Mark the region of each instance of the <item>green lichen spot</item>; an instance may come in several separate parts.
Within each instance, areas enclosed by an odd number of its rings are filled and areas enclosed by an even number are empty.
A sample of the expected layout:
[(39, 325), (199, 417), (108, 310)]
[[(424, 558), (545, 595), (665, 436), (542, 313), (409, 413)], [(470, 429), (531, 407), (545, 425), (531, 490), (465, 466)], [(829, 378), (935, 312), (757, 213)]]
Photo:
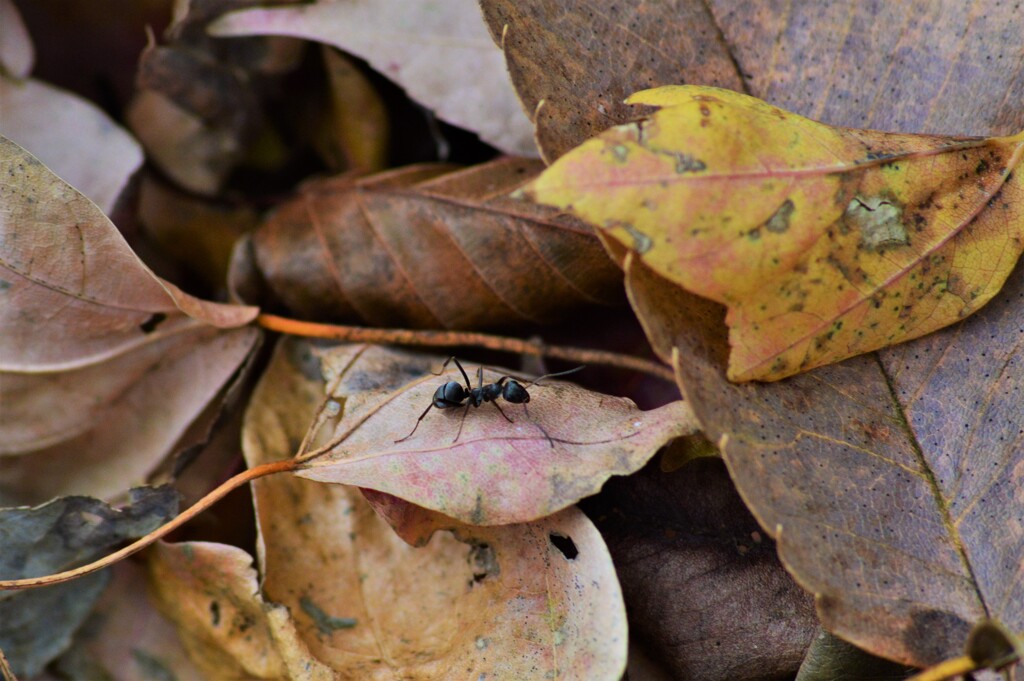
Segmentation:
[(321, 633), (328, 636), (337, 630), (354, 628), (358, 621), (354, 618), (345, 618), (328, 615), (321, 609), (307, 596), (303, 596), (300, 600), (300, 607), (313, 621)]
[(844, 220), (849, 227), (860, 231), (860, 243), (866, 250), (878, 252), (907, 245), (909, 241), (907, 230), (902, 221), (903, 206), (894, 199), (880, 196), (867, 197), (858, 196), (851, 200), (844, 214)]
[(627, 160), (629, 154), (629, 150), (626, 146), (621, 144), (618, 144), (612, 147), (612, 153), (615, 159), (620, 163), (625, 163)]

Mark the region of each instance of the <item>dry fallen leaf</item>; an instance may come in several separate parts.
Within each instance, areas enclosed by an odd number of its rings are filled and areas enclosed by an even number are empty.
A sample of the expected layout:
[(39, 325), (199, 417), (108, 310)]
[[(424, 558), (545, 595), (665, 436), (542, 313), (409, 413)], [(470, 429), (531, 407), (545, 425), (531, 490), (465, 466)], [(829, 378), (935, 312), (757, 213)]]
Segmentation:
[(668, 285), (632, 255), (627, 260), (627, 283), (632, 302), (649, 323), (647, 329), (660, 355), (676, 353), (679, 382), (710, 439), (718, 441), (736, 486), (761, 525), (777, 542), (780, 558), (802, 586), (813, 594), (824, 627), (874, 654), (920, 667), (960, 654), (972, 622), (988, 615), (1014, 630), (1024, 629), (1024, 598), (1018, 576), (1024, 532), (1020, 517), (1021, 438), (1024, 434), (1021, 307), (1024, 302), (1024, 269), (1017, 268), (996, 298), (969, 320), (915, 341), (769, 385), (729, 383), (725, 376), (726, 346), (721, 307)]
[(26, 78), (32, 70), (35, 56), (33, 44), (26, 28), (12, 0), (0, 0), (0, 65), (10, 77), (18, 79)]
[(539, 161), (504, 158), (463, 170), (440, 164), (422, 164), (357, 179), (347, 176), (307, 183), (298, 198), (281, 206), (253, 236), (253, 250), (262, 275), (277, 297), (299, 316), (330, 320), (361, 319), (369, 325), (423, 328), (492, 328), (562, 320), (567, 310), (585, 305), (615, 305), (621, 297), (621, 271), (611, 262), (588, 226), (550, 209), (508, 199), (506, 195), (541, 170)]
[(543, 157), (549, 163), (590, 137), (611, 126), (632, 119), (636, 113), (622, 102), (629, 94), (644, 88), (681, 83), (700, 83), (740, 90), (744, 86), (731, 52), (733, 45), (722, 38), (718, 23), (723, 19), (712, 3), (675, 0), (654, 3), (647, 0), (620, 0), (612, 5), (581, 0), (479, 0), (492, 37), (503, 50), (513, 85), (536, 128), (536, 141)]
[[(642, 413), (631, 400), (596, 393), (553, 379), (529, 388), (530, 404), (499, 403), (512, 423), (503, 418), (493, 403), (470, 409), (430, 410), (411, 436), (407, 438), (438, 387), (449, 381), (464, 380), (453, 364), (440, 376), (423, 369), (423, 358), (380, 347), (349, 345), (326, 350), (309, 349), (326, 367), (326, 382), (334, 399), (344, 405), (343, 413), (323, 426), (311, 445), (324, 451), (302, 464), (295, 474), (314, 480), (360, 486), (386, 493), (472, 525), (496, 525), (540, 519), (597, 492), (610, 476), (632, 474), (671, 439), (696, 431), (688, 405), (679, 401)], [(508, 372), (488, 367), (483, 372), (483, 381), (489, 384)], [(477, 383), (476, 366), (469, 365), (474, 387)], [(440, 367), (440, 357), (430, 363)]]
[(1024, 134), (994, 139), (917, 136), (828, 127), (734, 92), (704, 87), (665, 87), (638, 93), (628, 102), (661, 107), (647, 119), (614, 128), (563, 157), (526, 189), (539, 202), (568, 210), (600, 228), (604, 238), (614, 240), (675, 285), (727, 305), (731, 348), (729, 375), (732, 380), (775, 380), (818, 366), (921, 336), (975, 312), (996, 294), (1024, 248), (1024, 174), (1015, 172), (1024, 154)]
[[(415, 549), (402, 542), (372, 510), (356, 488), (318, 483), (289, 476), (261, 479), (254, 484), (260, 534), (260, 559), (265, 598), (287, 606), (299, 636), (315, 659), (346, 678), (375, 679), (555, 678), (619, 680), (625, 664), (626, 641), (625, 616), (613, 565), (597, 531), (581, 512), (571, 508), (538, 522), (493, 528), (459, 527), (457, 539), (449, 533), (437, 533), (424, 548)], [(290, 456), (324, 400), (321, 361), (308, 343), (283, 342), (258, 389), (246, 418), (244, 449), (250, 467)], [(401, 376), (401, 369), (392, 365), (392, 372), (377, 373), (356, 368), (347, 378), (378, 386)], [(199, 599), (194, 607), (199, 617), (208, 618), (209, 602)]]
[[(0, 293), (6, 303), (0, 306), (0, 389), (7, 418), (0, 421), (0, 498), (7, 503), (36, 503), (56, 495), (74, 492), (105, 498), (129, 488), (152, 470), (191, 421), (228, 380), (252, 348), (259, 332), (243, 326), (255, 317), (257, 309), (200, 301), (154, 275), (133, 253), (101, 210), (16, 144), (0, 140)], [(62, 475), (39, 476), (39, 469), (60, 470)]]
[(149, 569), (150, 583), (158, 609), (177, 626), (179, 636), (192, 662), (209, 679), (258, 679), (300, 681), (327, 681), (334, 678), (329, 669), (316, 661), (298, 636), (293, 615), (286, 607), (266, 601), (263, 597), (251, 557), (244, 550), (228, 545), (206, 542), (167, 544), (161, 542), (150, 552)]
[(474, 0), (446, 0), (427, 3), (409, 3), (402, 0), (348, 0), (344, 2), (316, 2), (299, 6), (244, 10), (228, 14), (210, 25), (210, 34), (221, 36), (288, 35), (326, 43), (367, 60), (373, 67), (405, 88), (411, 97), (436, 112), (439, 118), (478, 133), (482, 139), (509, 154), (534, 155), (533, 129), (510, 84), (501, 53), (491, 41)]

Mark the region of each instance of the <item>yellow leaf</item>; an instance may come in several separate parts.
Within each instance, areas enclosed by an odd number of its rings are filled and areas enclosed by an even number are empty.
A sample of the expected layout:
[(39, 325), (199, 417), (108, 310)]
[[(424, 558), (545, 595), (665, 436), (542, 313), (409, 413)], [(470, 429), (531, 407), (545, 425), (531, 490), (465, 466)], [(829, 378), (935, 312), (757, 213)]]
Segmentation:
[(1024, 182), (1014, 171), (1024, 154), (1024, 134), (988, 139), (899, 134), (829, 127), (735, 92), (702, 86), (670, 86), (636, 93), (626, 102), (659, 107), (649, 118), (612, 128), (562, 157), (524, 191), (534, 201), (562, 208), (596, 225), (605, 237), (636, 253), (649, 267), (681, 287), (726, 305), (731, 347), (729, 374), (731, 380), (775, 380), (818, 366), (924, 335), (975, 312), (997, 292), (1022, 252)]

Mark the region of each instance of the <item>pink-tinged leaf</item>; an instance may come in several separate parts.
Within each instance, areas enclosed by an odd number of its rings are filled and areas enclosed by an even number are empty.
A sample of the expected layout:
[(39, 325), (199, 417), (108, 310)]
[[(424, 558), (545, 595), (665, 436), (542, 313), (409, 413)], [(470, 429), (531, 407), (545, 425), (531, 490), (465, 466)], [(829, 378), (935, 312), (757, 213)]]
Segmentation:
[[(547, 516), (597, 492), (609, 477), (635, 472), (668, 441), (696, 430), (689, 406), (680, 401), (644, 413), (630, 400), (596, 393), (553, 379), (528, 387), (531, 398), (528, 405), (499, 402), (510, 424), (492, 403), (477, 408), (431, 409), (411, 436), (407, 438), (438, 387), (451, 380), (463, 381), (453, 363), (441, 377), (424, 369), (424, 358), (380, 347), (341, 346), (317, 351), (335, 400), (344, 404), (341, 419), (322, 427), (312, 444), (324, 452), (307, 460), (297, 475), (320, 481), (355, 485), (384, 492), (467, 523), (489, 525), (523, 522)], [(482, 379), (488, 384), (512, 372), (485, 368)], [(441, 367), (442, 358), (428, 358), (430, 367)], [(467, 367), (476, 386), (476, 364)]]

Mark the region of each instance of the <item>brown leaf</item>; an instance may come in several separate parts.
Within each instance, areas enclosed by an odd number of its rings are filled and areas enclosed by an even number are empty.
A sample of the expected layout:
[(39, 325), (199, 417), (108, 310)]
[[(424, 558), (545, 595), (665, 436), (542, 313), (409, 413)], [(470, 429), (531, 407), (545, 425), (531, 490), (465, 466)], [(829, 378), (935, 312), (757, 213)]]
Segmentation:
[(815, 594), (820, 617), (827, 629), (878, 655), (920, 667), (960, 653), (972, 622), (985, 615), (997, 618), (1015, 631), (1024, 627), (1019, 562), (1024, 533), (1017, 511), (1024, 421), (1018, 395), (1024, 387), (1020, 321), (1024, 287), (1024, 271), (1018, 266), (996, 299), (969, 320), (916, 341), (770, 385), (732, 385), (724, 378), (726, 345), (720, 307), (668, 287), (640, 263), (628, 263), (629, 296), (639, 311), (656, 314), (661, 323), (647, 328), (660, 354), (677, 353), (678, 379), (710, 438), (718, 441), (737, 487), (761, 524), (778, 542), (780, 557), (804, 587)]
[(323, 116), (322, 133), (317, 139), (319, 152), (331, 168), (337, 170), (348, 168), (366, 172), (376, 172), (386, 168), (390, 137), (390, 124), (388, 111), (382, 98), (365, 74), (358, 68), (354, 59), (328, 46), (322, 46), (321, 52), (330, 88), (330, 101)]
[(419, 165), (358, 179), (343, 177), (309, 183), (297, 199), (283, 206), (253, 237), (257, 263), (277, 296), (297, 314), (309, 318), (338, 320), (356, 317), (373, 326), (481, 328), (560, 320), (567, 309), (584, 304), (615, 304), (622, 276), (603, 251), (590, 228), (555, 211), (506, 198), (507, 194), (531, 178), (542, 166), (536, 161), (507, 158), (459, 171), (443, 165)]
[[(449, 381), (464, 380), (453, 364), (441, 377), (423, 369), (423, 358), (379, 347), (339, 346), (330, 350), (311, 350), (325, 366), (326, 385), (332, 386), (331, 396), (344, 406), (342, 415), (322, 427), (312, 446), (326, 450), (303, 464), (297, 475), (318, 481), (356, 485), (384, 492), (466, 523), (491, 526), (542, 518), (597, 492), (609, 477), (637, 471), (665, 442), (695, 430), (686, 403), (676, 402), (642, 413), (631, 400), (594, 393), (553, 379), (531, 387), (529, 407), (504, 402), (502, 407), (511, 423), (491, 404), (478, 409), (431, 410), (417, 427), (417, 421), (438, 387)], [(489, 384), (508, 372), (486, 367), (482, 379)], [(433, 358), (429, 365), (441, 366), (440, 358)]]
[(479, 0), (492, 37), (503, 48), (513, 83), (525, 109), (535, 121), (537, 142), (544, 159), (549, 163), (598, 132), (636, 116), (622, 101), (633, 92), (658, 85), (701, 83), (742, 91), (743, 82), (717, 26), (715, 12), (707, 4), (682, 0), (657, 3), (646, 0), (630, 0), (609, 5), (578, 0)]
[(746, 87), (734, 87), (779, 106), (834, 125), (895, 131), (990, 136), (1011, 134), (1024, 128), (1024, 110), (1018, 105), (1024, 92), (1020, 75), (1021, 44), (1017, 37), (1024, 33), (1024, 17), (1014, 3), (991, 2), (981, 8), (954, 1), (913, 0), (901, 3), (792, 3), (776, 0), (745, 4), (716, 0), (709, 5)]
[(583, 505), (600, 530), (616, 563), (631, 624), (631, 636), (668, 666), (675, 678), (690, 681), (749, 681), (792, 677), (818, 628), (811, 597), (800, 589), (779, 563), (773, 542), (763, 534), (735, 490), (722, 461), (703, 459), (666, 474), (653, 463), (631, 477), (612, 480), (599, 495)]
[(509, 154), (536, 155), (531, 126), (509, 83), (500, 51), (492, 44), (473, 0), (443, 0), (426, 3), (410, 3), (403, 0), (351, 0), (314, 2), (295, 7), (262, 8), (230, 13), (211, 25), (211, 34), (222, 36), (284, 35), (300, 37), (329, 44), (363, 59), (407, 91), (411, 97), (436, 112), (441, 119), (478, 133), (482, 139)]
[[(254, 484), (262, 547), (265, 596), (289, 607), (300, 635), (317, 659), (349, 678), (459, 679), (484, 677), (516, 678), (619, 679), (625, 663), (625, 617), (614, 569), (599, 534), (582, 513), (572, 508), (534, 523), (491, 528), (460, 527), (457, 538), (440, 532), (421, 550), (406, 545), (373, 512), (355, 488), (282, 476), (263, 479)], [(306, 343), (283, 343), (257, 392), (247, 417), (244, 446), (249, 466), (288, 457), (324, 399), (318, 359)], [(401, 376), (401, 368), (380, 372), (357, 367), (346, 376), (372, 389)], [(458, 468), (450, 466), (448, 477), (458, 478)], [(348, 399), (345, 409), (359, 409)]]
[[(239, 328), (255, 317), (257, 309), (201, 301), (158, 278), (136, 257), (100, 209), (18, 146), (4, 139), (0, 143), (0, 206), (0, 295), (7, 302), (0, 307), (0, 386), (5, 412), (16, 417), (0, 420), (0, 454), (32, 454), (0, 457), (0, 496), (23, 503), (38, 502), (59, 493), (78, 492), (106, 498), (145, 476), (157, 464), (192, 419), (217, 392), (249, 352), (258, 334), (253, 328)], [(41, 466), (63, 471), (60, 476), (39, 476)]]

